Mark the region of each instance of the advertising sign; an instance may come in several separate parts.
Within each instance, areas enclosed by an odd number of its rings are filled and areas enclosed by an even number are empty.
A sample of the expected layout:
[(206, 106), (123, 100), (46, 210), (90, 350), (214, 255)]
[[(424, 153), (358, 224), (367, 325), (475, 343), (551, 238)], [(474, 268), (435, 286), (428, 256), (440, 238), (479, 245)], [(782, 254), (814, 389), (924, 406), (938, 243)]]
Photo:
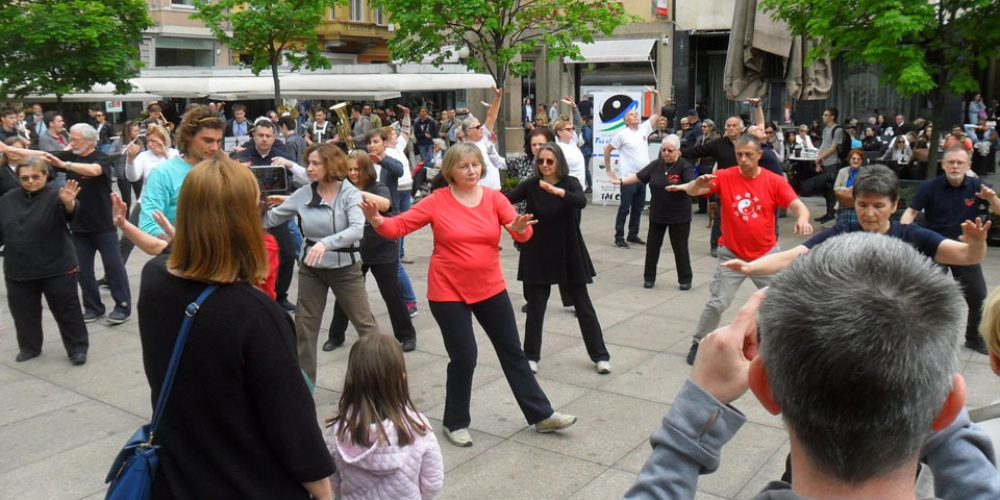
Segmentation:
[[(625, 114), (631, 110), (639, 111), (643, 93), (639, 91), (624, 91), (622, 92), (593, 92), (594, 107), (593, 128), (593, 157), (591, 161), (592, 177), (592, 201), (603, 205), (612, 204), (616, 205), (620, 203), (620, 187), (611, 183), (604, 167), (604, 150), (617, 132), (625, 127)], [(617, 177), (619, 175), (617, 150), (612, 150), (611, 155), (611, 165)]]

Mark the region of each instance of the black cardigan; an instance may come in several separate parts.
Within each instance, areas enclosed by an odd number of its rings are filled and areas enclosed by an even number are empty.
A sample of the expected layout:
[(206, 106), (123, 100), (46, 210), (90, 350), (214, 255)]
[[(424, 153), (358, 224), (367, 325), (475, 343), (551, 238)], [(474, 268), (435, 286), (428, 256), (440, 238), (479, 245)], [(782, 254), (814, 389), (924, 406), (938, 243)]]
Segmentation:
[(59, 198), (59, 189), (50, 184), (32, 194), (21, 188), (9, 191), (0, 198), (0, 241), (4, 241), (5, 251), (3, 266), (6, 279), (24, 281), (48, 278), (68, 274), (77, 270), (76, 252), (68, 226), (81, 207), (78, 200), (73, 214), (67, 214), (63, 203)]
[[(314, 403), (298, 366), (295, 331), (290, 319), (268, 296), (246, 283), (224, 285), (203, 303), (190, 331), (156, 440), (161, 445), (159, 470), (154, 481), (153, 498), (232, 498), (289, 499), (310, 497), (301, 484), (326, 478), (335, 470), (317, 421)], [(151, 388), (151, 407), (155, 405), (187, 303), (193, 302), (207, 284), (177, 277), (166, 270), (167, 255), (162, 255), (145, 264), (142, 274), (138, 307), (140, 333), (146, 377)]]
[(596, 274), (579, 227), (581, 211), (586, 205), (586, 197), (577, 179), (569, 175), (555, 186), (566, 190), (565, 198), (561, 198), (543, 191), (539, 186), (539, 177), (533, 177), (522, 182), (506, 194), (511, 203), (526, 201), (526, 212), (533, 214), (538, 221), (533, 230), (532, 238), (521, 245), (517, 279), (530, 284), (588, 284)]

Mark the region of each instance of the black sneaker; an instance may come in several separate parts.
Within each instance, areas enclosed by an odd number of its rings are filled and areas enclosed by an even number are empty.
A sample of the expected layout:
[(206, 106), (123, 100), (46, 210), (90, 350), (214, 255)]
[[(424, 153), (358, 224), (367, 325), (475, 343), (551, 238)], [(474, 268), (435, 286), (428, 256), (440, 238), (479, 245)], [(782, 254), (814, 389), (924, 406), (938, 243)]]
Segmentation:
[(107, 323), (111, 325), (118, 325), (127, 322), (129, 319), (130, 315), (123, 310), (118, 308), (117, 308), (107, 317)]
[(83, 316), (84, 323), (93, 323), (104, 317), (104, 314), (99, 314), (91, 312), (85, 312)]
[(718, 249), (716, 248), (712, 248), (711, 247), (710, 252), (711, 257), (716, 258), (718, 258)]
[(692, 367), (697, 355), (699, 344), (693, 341), (686, 359), (688, 365)]
[(821, 217), (815, 219), (815, 221), (821, 224), (824, 224), (833, 220), (836, 218), (835, 215), (831, 214), (828, 213)]
[(70, 363), (76, 366), (82, 365), (86, 363), (87, 357), (86, 353), (80, 352), (69, 355)]
[(407, 338), (400, 342), (402, 352), (410, 352), (416, 349), (416, 343), (414, 338)]
[(649, 289), (653, 288), (654, 284), (654, 281), (650, 280), (645, 280), (643, 286), (644, 288)]
[(977, 336), (973, 338), (967, 338), (965, 342), (965, 347), (984, 355), (988, 355), (989, 353), (984, 341), (982, 338)]
[(344, 342), (337, 342), (332, 339), (328, 339), (322, 346), (322, 350), (325, 352), (330, 352), (342, 346)]
[(625, 240), (621, 239), (615, 241), (615, 246), (619, 248), (628, 249), (629, 245)]
[(644, 241), (638, 237), (633, 237), (635, 238), (629, 238), (626, 240), (628, 244), (629, 243), (641, 246), (645, 246), (646, 245), (645, 241)]
[(32, 359), (40, 355), (37, 353), (33, 353), (26, 351), (20, 351), (16, 356), (15, 361), (19, 363)]
[(691, 289), (692, 287), (692, 283), (688, 282), (684, 283), (680, 283), (678, 288), (682, 291), (686, 291)]
[(295, 312), (296, 306), (287, 300), (287, 299), (277, 300), (278, 305), (286, 311), (290, 313)]

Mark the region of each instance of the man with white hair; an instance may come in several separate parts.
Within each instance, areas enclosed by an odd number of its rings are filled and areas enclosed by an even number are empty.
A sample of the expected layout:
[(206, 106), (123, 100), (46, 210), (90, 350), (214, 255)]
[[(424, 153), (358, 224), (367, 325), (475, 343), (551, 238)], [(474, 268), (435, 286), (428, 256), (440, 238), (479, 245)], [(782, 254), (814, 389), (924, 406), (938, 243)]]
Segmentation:
[(118, 233), (112, 221), (111, 180), (114, 162), (104, 154), (96, 150), (98, 134), (95, 128), (85, 123), (77, 123), (70, 128), (69, 141), (70, 150), (50, 152), (9, 148), (15, 153), (27, 156), (42, 156), (55, 170), (66, 172), (66, 177), (77, 181), (81, 189), (77, 197), (80, 209), (71, 223), (71, 227), (79, 268), (79, 282), (83, 297), (84, 317), (85, 324), (94, 322), (105, 316), (105, 306), (102, 301), (95, 275), (94, 264), (96, 253), (100, 252), (108, 283), (115, 305), (107, 320), (110, 325), (122, 324), (129, 319), (131, 311), (131, 297), (127, 274), (119, 249)]

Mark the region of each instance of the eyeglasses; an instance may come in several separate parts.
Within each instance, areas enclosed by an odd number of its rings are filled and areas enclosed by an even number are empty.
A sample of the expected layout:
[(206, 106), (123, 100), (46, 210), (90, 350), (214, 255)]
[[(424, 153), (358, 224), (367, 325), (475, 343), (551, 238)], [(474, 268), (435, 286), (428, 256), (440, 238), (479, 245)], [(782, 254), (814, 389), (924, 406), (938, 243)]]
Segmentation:
[(468, 127), (471, 129), (477, 129), (477, 130), (481, 128), (482, 126), (482, 124), (478, 124), (476, 125)]
[(20, 176), (19, 178), (21, 182), (23, 182), (36, 181), (42, 179), (44, 176), (37, 174), (33, 175), (28, 175)]
[(541, 165), (553, 165), (557, 164), (555, 159), (545, 158), (539, 158), (537, 162)]
[(679, 150), (676, 148), (671, 149), (667, 148), (662, 148), (661, 151), (665, 153), (673, 153), (677, 151)]

